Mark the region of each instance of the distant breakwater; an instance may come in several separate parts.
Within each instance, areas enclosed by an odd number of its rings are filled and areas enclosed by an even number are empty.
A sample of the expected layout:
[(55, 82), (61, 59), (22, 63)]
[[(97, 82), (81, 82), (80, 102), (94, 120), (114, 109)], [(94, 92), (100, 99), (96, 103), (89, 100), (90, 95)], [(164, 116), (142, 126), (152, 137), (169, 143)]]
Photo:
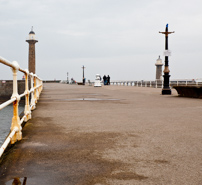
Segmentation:
[[(9, 100), (12, 95), (13, 91), (13, 80), (0, 80), (0, 99), (1, 103), (3, 101)], [(25, 90), (25, 81), (23, 80), (18, 80), (18, 92), (19, 94), (23, 94)]]
[[(0, 102), (5, 102), (3, 101), (9, 100), (12, 95), (13, 91), (13, 80), (0, 80)], [(19, 95), (24, 93), (25, 89), (25, 80), (18, 80), (18, 93)], [(59, 80), (46, 80), (42, 82), (46, 83), (58, 83), (61, 81)], [(30, 82), (29, 85), (30, 87)]]

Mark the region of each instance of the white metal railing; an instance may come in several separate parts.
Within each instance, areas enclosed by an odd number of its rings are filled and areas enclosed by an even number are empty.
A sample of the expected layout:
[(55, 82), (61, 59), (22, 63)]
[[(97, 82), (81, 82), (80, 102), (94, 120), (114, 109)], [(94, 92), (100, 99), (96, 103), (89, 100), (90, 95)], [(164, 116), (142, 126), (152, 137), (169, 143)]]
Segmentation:
[(111, 85), (115, 85), (130, 86), (145, 87), (156, 87), (154, 88), (162, 87), (163, 83), (162, 81), (145, 81), (141, 80), (143, 81), (114, 81), (110, 82)]
[[(31, 117), (31, 111), (35, 109), (36, 107), (37, 100), (38, 100), (40, 95), (43, 88), (43, 83), (41, 79), (34, 74), (29, 72), (28, 70), (21, 69), (17, 62), (13, 61), (12, 63), (5, 59), (1, 57), (0, 58), (0, 63), (1, 63), (7, 66), (11, 67), (13, 74), (13, 92), (11, 98), (7, 101), (1, 104), (0, 105), (0, 110), (13, 103), (13, 117), (12, 119), (10, 133), (4, 142), (0, 149), (0, 158), (2, 155), (9, 143), (14, 144), (17, 140), (21, 140), (22, 138), (22, 131), (21, 133), (22, 128), (21, 126), (23, 122), (27, 122)], [(25, 77), (25, 91), (24, 93), (19, 95), (18, 92), (18, 86), (17, 75), (18, 71), (24, 73)], [(18, 108), (19, 102), (22, 97), (25, 97), (25, 101), (24, 116), (20, 119), (18, 111)], [(29, 89), (29, 76), (30, 78), (30, 83), (31, 89)], [(29, 102), (30, 96), (31, 94), (31, 103)]]
[[(114, 81), (110, 82), (111, 85), (115, 85), (130, 86), (145, 87), (162, 88), (163, 88), (163, 80), (149, 81), (145, 81), (141, 80), (143, 81)], [(178, 86), (182, 85), (191, 86), (202, 86), (202, 82), (195, 81), (191, 80), (182, 80), (178, 79), (180, 80), (172, 80), (170, 81), (170, 85), (171, 87), (175, 85)]]

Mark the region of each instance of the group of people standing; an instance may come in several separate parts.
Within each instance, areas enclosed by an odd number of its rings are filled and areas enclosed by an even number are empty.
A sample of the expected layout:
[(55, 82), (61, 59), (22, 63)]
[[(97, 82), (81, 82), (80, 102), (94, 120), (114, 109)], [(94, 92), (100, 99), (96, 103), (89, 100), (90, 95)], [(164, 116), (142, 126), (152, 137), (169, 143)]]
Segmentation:
[(103, 77), (103, 81), (104, 85), (110, 85), (110, 76), (108, 75), (109, 76), (104, 75)]

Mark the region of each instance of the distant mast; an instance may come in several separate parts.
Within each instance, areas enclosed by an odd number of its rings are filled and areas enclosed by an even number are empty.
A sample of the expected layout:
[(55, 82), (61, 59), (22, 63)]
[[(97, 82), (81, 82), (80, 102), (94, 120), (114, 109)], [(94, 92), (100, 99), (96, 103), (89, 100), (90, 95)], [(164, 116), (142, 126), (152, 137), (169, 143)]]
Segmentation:
[(85, 85), (85, 81), (84, 70), (85, 69), (84, 64), (82, 68), (83, 70), (83, 78), (82, 79), (83, 85)]
[(34, 75), (36, 73), (36, 69), (35, 56), (35, 43), (39, 41), (37, 40), (36, 40), (34, 31), (33, 30), (33, 25), (30, 32), (29, 31), (29, 36), (27, 40), (25, 41), (29, 43), (29, 47), (28, 62), (28, 67), (30, 73), (31, 71)]

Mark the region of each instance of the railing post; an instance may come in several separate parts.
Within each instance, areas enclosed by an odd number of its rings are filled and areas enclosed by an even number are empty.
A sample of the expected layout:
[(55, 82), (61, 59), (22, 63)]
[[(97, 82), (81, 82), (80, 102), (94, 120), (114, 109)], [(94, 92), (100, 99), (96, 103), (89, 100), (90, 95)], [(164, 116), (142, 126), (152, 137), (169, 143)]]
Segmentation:
[[(37, 100), (39, 100), (39, 94), (40, 96), (39, 88), (36, 89), (36, 92)], [(38, 88), (39, 82), (39, 80), (37, 76), (36, 77), (36, 85)]]
[(37, 91), (38, 92), (36, 88), (37, 86), (36, 77), (37, 79), (36, 74), (32, 75), (34, 76), (34, 96), (35, 106), (37, 102), (37, 93), (38, 95)]
[(20, 122), (20, 120), (18, 112), (18, 106), (20, 99), (18, 92), (18, 85), (17, 78), (17, 74), (19, 67), (18, 63), (15, 61), (14, 60), (13, 65), (16, 67), (12, 68), (13, 74), (13, 93), (11, 98), (16, 98), (16, 99), (13, 103), (13, 115), (11, 127), (11, 133), (17, 126), (17, 131), (14, 135), (11, 140), (11, 144), (14, 144), (17, 140), (21, 140), (22, 138), (22, 134), (21, 130), (22, 130)]
[(29, 94), (28, 80), (28, 76), (29, 72), (30, 71), (26, 70), (25, 77), (25, 95), (26, 93), (25, 98), (25, 106), (24, 113), (26, 116), (24, 121), (27, 122), (30, 118), (31, 120), (31, 111), (29, 103), (29, 96), (30, 92)]
[[(40, 94), (38, 94), (40, 98), (41, 90), (41, 86), (38, 88), (38, 93)], [(41, 81), (40, 80), (38, 77), (37, 79), (38, 83), (37, 81), (38, 85), (41, 85)]]
[(34, 96), (34, 89), (33, 84), (34, 82), (33, 77), (34, 79), (33, 73), (30, 73), (31, 83), (31, 108), (32, 106), (31, 110), (34, 110), (36, 107)]
[(156, 81), (156, 89), (157, 87), (157, 79)]
[(40, 95), (43, 89), (43, 82), (40, 78), (40, 86), (41, 84), (40, 91)]

